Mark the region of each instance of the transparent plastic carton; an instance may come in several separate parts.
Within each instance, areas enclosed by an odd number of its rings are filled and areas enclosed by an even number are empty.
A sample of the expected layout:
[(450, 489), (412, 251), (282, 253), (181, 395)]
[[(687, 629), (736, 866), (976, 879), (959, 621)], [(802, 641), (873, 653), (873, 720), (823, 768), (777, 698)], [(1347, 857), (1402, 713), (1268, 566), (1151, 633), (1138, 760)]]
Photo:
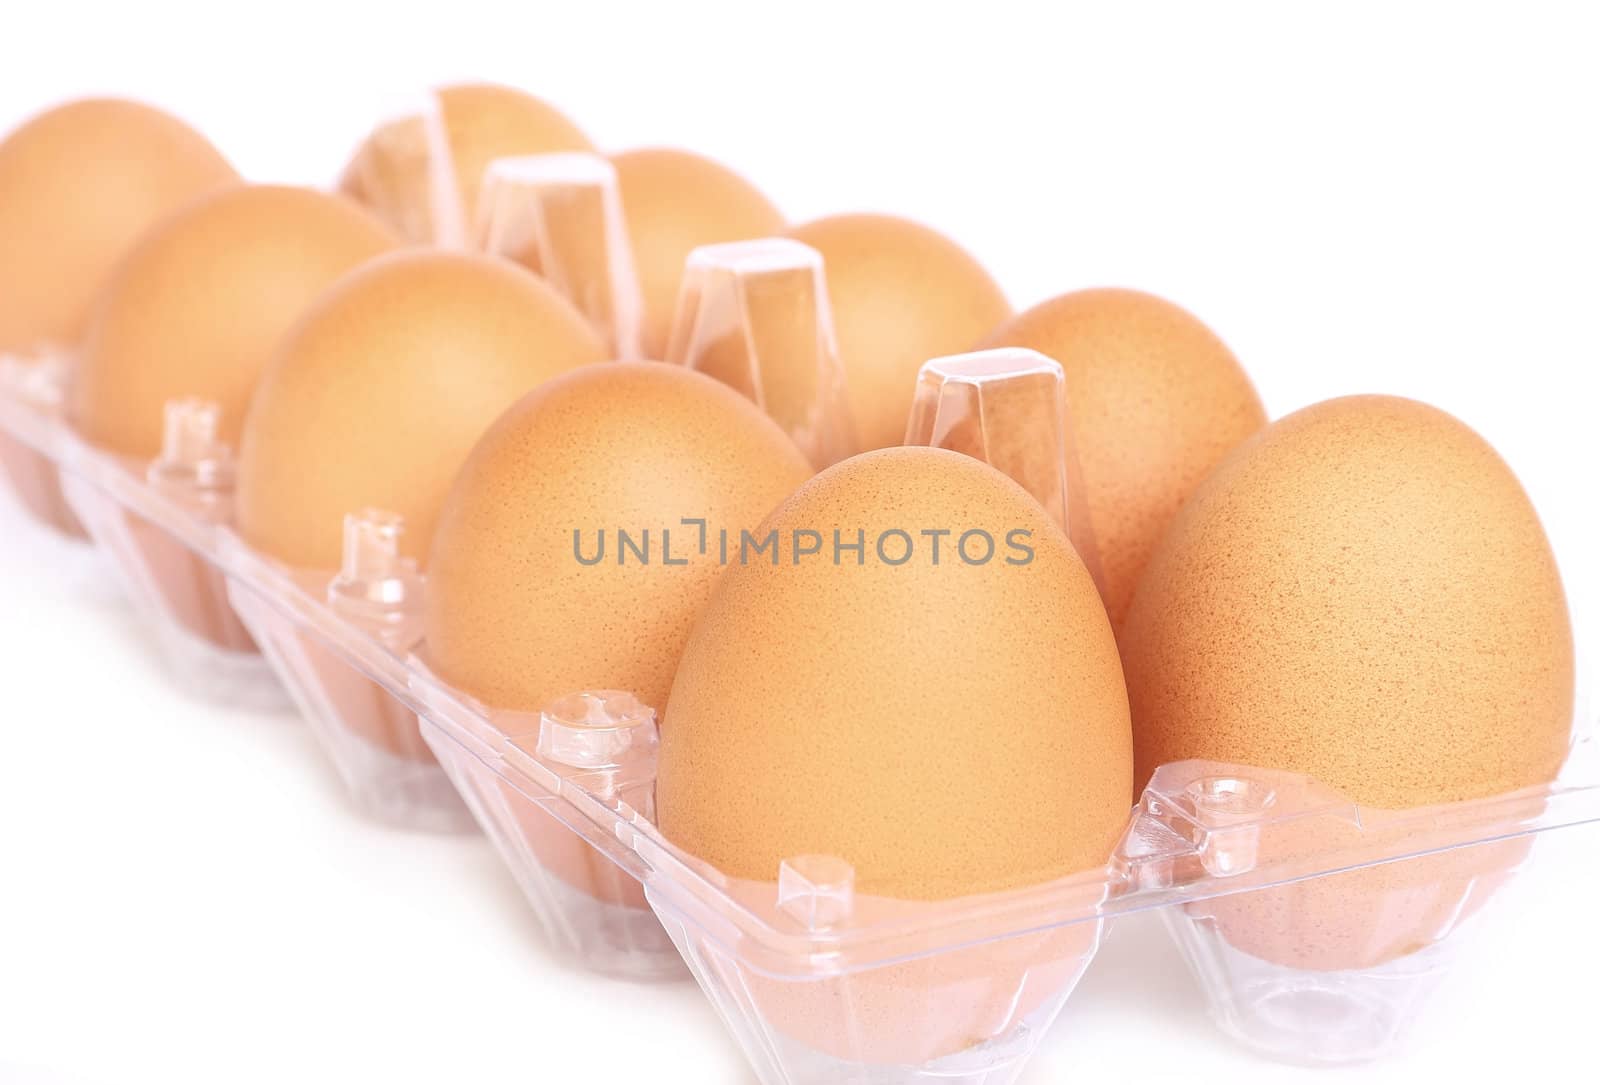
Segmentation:
[(1311, 1064), (1373, 1059), (1393, 1047), (1463, 945), (1463, 935), (1502, 884), (1528, 860), (1538, 832), (1600, 820), (1600, 759), (1591, 736), (1577, 742), (1560, 783), (1479, 801), (1396, 813), (1364, 809), (1307, 777), (1240, 766), (1191, 761), (1164, 766), (1151, 781), (1106, 867), (1024, 890), (938, 902), (897, 902), (856, 893), (849, 864), (828, 856), (792, 856), (766, 883), (731, 879), (682, 851), (658, 833), (651, 815), (656, 739), (653, 717), (624, 693), (600, 691), (565, 699), (537, 719), (510, 721), (483, 713), (417, 666), (410, 676), (429, 740), (484, 792), (556, 818), (642, 887), (643, 895), (765, 1083), (1013, 1081), (1088, 966), (1108, 920), (1157, 907), (1224, 1031), (1269, 1056)]
[(415, 710), (391, 689), (404, 689), (403, 656), (421, 639), (421, 579), (412, 561), (398, 555), (401, 518), (376, 510), (367, 510), (346, 517), (342, 568), (331, 576), (314, 571), (288, 569), (257, 554), (230, 532), (221, 541), (221, 556), (233, 573), (228, 582), (229, 596), (325, 749), (358, 808), (398, 827), (441, 832), (461, 832), (473, 826), (467, 810), (420, 734)]
[[(416, 613), (426, 583), (396, 552), (397, 522), (377, 511), (348, 518), (345, 569), (318, 583), (252, 553), (195, 493), (224, 479), (202, 404), (174, 404), (167, 452), (143, 470), (85, 445), (47, 416), (20, 417), (11, 401), (0, 408), (6, 432), (59, 463), (96, 538), (126, 546), (96, 521), (140, 522), (191, 557), (190, 575), (216, 579), (287, 672), (322, 675), (324, 703), (312, 703), (312, 680), (296, 684), (310, 718), (335, 714), (348, 726), (350, 699), (401, 733), (416, 725), (438, 763), (383, 761), (381, 770), (411, 781), (392, 788), (434, 814), (457, 801), (493, 839), (553, 943), (596, 970), (641, 979), (674, 975), (686, 964), (766, 1082), (1010, 1082), (1018, 1074), (1092, 959), (1108, 921), (1157, 907), (1226, 1032), (1270, 1056), (1310, 1063), (1376, 1058), (1394, 1045), (1502, 885), (1536, 853), (1539, 833), (1600, 820), (1600, 758), (1585, 715), (1563, 776), (1552, 785), (1460, 804), (1399, 812), (1364, 809), (1311, 779), (1257, 768), (1189, 762), (1163, 766), (1132, 810), (1126, 833), (1104, 867), (1019, 891), (934, 902), (895, 901), (855, 892), (851, 867), (837, 857), (794, 855), (764, 883), (728, 878), (667, 841), (654, 826), (655, 715), (623, 691), (579, 691), (538, 713), (493, 712), (437, 678), (418, 652)], [(960, 359), (943, 363), (944, 381), (972, 370)]]
[[(643, 881), (613, 840), (574, 830), (584, 822), (559, 782), (568, 779), (597, 780), (614, 793), (625, 793), (642, 808), (650, 808), (652, 797), (634, 788), (628, 769), (653, 757), (656, 731), (653, 712), (625, 693), (573, 696), (538, 714), (492, 712), (436, 679), (419, 659), (409, 665), (408, 690), (422, 713), (423, 734), (519, 884), (551, 946), (594, 971), (642, 981), (682, 976), (683, 962), (646, 898)], [(440, 728), (436, 720), (457, 720), (460, 729)]]
[[(657, 735), (655, 713), (625, 690), (576, 691), (535, 713), (483, 706), (429, 670), (420, 619), (428, 583), (396, 545), (404, 524), (381, 510), (350, 510), (340, 570), (291, 570), (250, 549), (230, 528), (232, 453), (215, 440), (215, 409), (200, 401), (169, 404), (164, 452), (152, 463), (136, 464), (85, 445), (66, 428), (35, 371), (0, 385), (0, 439), (28, 451), (39, 473), (61, 472), (63, 493), (96, 541), (109, 551), (189, 666), (191, 677), (244, 700), (270, 663), (314, 726), (363, 808), (406, 826), (449, 829), (475, 823), (492, 839), (552, 943), (592, 969), (641, 981), (691, 972), (766, 1083), (1012, 1082), (1092, 962), (1108, 923), (1135, 911), (1157, 909), (1224, 1031), (1265, 1055), (1314, 1065), (1377, 1058), (1393, 1047), (1507, 881), (1537, 854), (1540, 833), (1600, 820), (1600, 755), (1585, 708), (1562, 777), (1547, 786), (1451, 805), (1394, 812), (1361, 807), (1314, 779), (1250, 766), (1187, 762), (1162, 766), (1131, 810), (1125, 833), (1103, 866), (1022, 890), (924, 903), (857, 893), (852, 866), (835, 855), (793, 855), (764, 881), (732, 879), (666, 840), (653, 822)], [(829, 405), (839, 401), (830, 323), (820, 303), (823, 270), (802, 247), (756, 243), (697, 254), (674, 340), (681, 364), (745, 374), (745, 394), (767, 403), (820, 463), (848, 453), (853, 437)], [(951, 447), (989, 461), (1021, 481), (1086, 553), (1094, 547), (1074, 498), (1075, 458), (1056, 364), (1028, 351), (1000, 351), (933, 360), (923, 370), (907, 440)], [(605, 209), (606, 173), (579, 162), (579, 172), (554, 179), (541, 167), (502, 175), (511, 192), (555, 193)], [(627, 314), (626, 293), (591, 293), (594, 314)], [(782, 324), (810, 329), (808, 345), (766, 334)], [(587, 271), (569, 280), (605, 286), (617, 265)]]

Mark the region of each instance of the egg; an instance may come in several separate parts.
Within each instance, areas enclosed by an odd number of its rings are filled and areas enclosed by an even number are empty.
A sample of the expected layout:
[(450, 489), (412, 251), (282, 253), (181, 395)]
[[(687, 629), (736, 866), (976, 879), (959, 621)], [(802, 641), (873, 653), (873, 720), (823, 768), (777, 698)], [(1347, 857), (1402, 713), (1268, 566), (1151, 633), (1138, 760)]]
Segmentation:
[[(668, 841), (715, 867), (734, 895), (759, 915), (770, 915), (781, 863), (803, 871), (821, 855), (847, 863), (855, 886), (845, 927), (948, 921), (947, 898), (1037, 885), (1087, 870), (1081, 905), (1091, 909), (1104, 889), (1102, 871), (1129, 819), (1132, 761), (1129, 713), (1114, 637), (1090, 575), (1060, 530), (1028, 492), (992, 468), (959, 452), (910, 446), (864, 453), (824, 471), (782, 504), (756, 531), (777, 537), (778, 558), (729, 564), (685, 649), (662, 722), (656, 792), (657, 825)], [(749, 970), (740, 975), (749, 996), (777, 1031), (836, 1058), (913, 1065), (1010, 1036), (1046, 1004), (1064, 996), (1094, 951), (1098, 927), (1089, 923), (1011, 937), (971, 936), (972, 944), (953, 952), (802, 979)], [(835, 534), (863, 552), (835, 549)]]
[(800, 451), (749, 400), (707, 376), (659, 363), (610, 363), (576, 369), (544, 383), (504, 414), (472, 451), (445, 500), (431, 548), (425, 625), (427, 659), (442, 678), (491, 707), (534, 712), (559, 696), (587, 690), (629, 690), (651, 707), (662, 706), (684, 642), (719, 573), (719, 532), (752, 528), (811, 473)]
[[(732, 877), (771, 880), (785, 858), (813, 854), (836, 855), (853, 865), (861, 892), (906, 899), (937, 899), (1033, 884), (1105, 863), (1128, 818), (1132, 771), (1128, 707), (1114, 640), (1090, 575), (1060, 530), (1025, 490), (984, 463), (946, 449), (888, 449), (855, 457), (822, 473), (777, 509), (756, 534), (777, 539), (776, 558), (731, 562), (685, 650), (663, 718), (657, 801), (660, 828), (669, 839)], [(834, 531), (845, 544), (865, 540), (863, 553), (835, 548)]]
[(646, 357), (663, 360), (688, 253), (703, 245), (764, 237), (782, 231), (786, 224), (780, 212), (754, 185), (718, 162), (688, 151), (670, 148), (643, 148), (612, 155), (644, 305), (641, 345)]
[(822, 253), (835, 331), (856, 438), (864, 451), (902, 444), (920, 366), (930, 358), (965, 352), (1012, 312), (1001, 289), (975, 259), (953, 241), (918, 223), (886, 215), (846, 214), (817, 220), (792, 228), (787, 234)]
[[(1453, 804), (1551, 782), (1567, 755), (1573, 714), (1573, 642), (1562, 582), (1536, 513), (1512, 471), (1483, 439), (1450, 415), (1412, 400), (1358, 395), (1320, 403), (1286, 417), (1238, 447), (1190, 497), (1151, 559), (1130, 608), (1122, 642), (1134, 722), (1139, 780), (1164, 763), (1187, 759), (1297, 774), (1317, 785), (1280, 781), (1272, 794), (1280, 809), (1293, 810), (1313, 787), (1327, 787), (1362, 807), (1360, 823), (1306, 818), (1262, 837), (1262, 862), (1344, 852), (1357, 858), (1389, 846), (1425, 850), (1447, 844)], [(1430, 945), (1476, 908), (1522, 859), (1526, 844), (1513, 839), (1229, 898), (1189, 909), (1208, 915), (1222, 938), (1253, 956), (1297, 968), (1332, 970), (1372, 967)], [(1529, 796), (1523, 813), (1536, 814), (1540, 800)]]
[(1392, 397), (1360, 396), (1327, 401), (1286, 417), (1237, 450), (1191, 497), (1152, 559), (1129, 612), (1124, 645), (1141, 781), (1163, 762), (1199, 758), (1305, 773), (1369, 806), (1401, 808), (1474, 799), (1550, 781), (1567, 755), (1572, 721), (1574, 670), (1572, 636), (1561, 579), (1537, 515), (1515, 476), (1489, 445), (1457, 419), (1424, 404)]
[[(574, 123), (548, 103), (515, 88), (487, 83), (449, 85), (436, 91), (437, 122), (443, 126), (442, 139), (450, 151), (452, 194), (459, 206), (452, 211), (458, 228), (474, 222), (480, 188), (487, 167), (496, 158), (552, 152), (593, 149), (588, 139)], [(382, 125), (357, 150), (341, 176), (340, 190), (373, 210), (412, 240), (445, 242), (459, 240), (440, 236), (433, 206), (436, 164), (432, 159), (437, 149), (426, 128), (430, 120), (416, 115)]]
[(238, 469), (237, 524), (246, 542), (290, 565), (331, 570), (340, 564), (343, 517), (368, 506), (403, 516), (402, 553), (423, 561), (441, 504), (461, 464), (480, 436), (511, 404), (550, 376), (606, 357), (600, 336), (568, 301), (542, 280), (511, 264), (481, 256), (430, 251), (403, 251), (369, 262), (343, 277), (322, 294), (283, 341), (264, 371), (244, 425)]
[(304, 189), (274, 186), (237, 186), (194, 203), (147, 235), (128, 253), (98, 300), (84, 348), (66, 395), (67, 418), (92, 443), (128, 456), (153, 457), (161, 448), (164, 404), (192, 396), (215, 402), (221, 410), (217, 436), (235, 449), (249, 399), (266, 361), (286, 331), (324, 288), (353, 267), (396, 246), (396, 238), (376, 219), (344, 199)]
[(0, 142), (0, 289), (0, 353), (76, 346), (82, 337), (91, 303), (118, 259), (142, 233), (167, 214), (203, 194), (238, 180), (232, 168), (206, 139), (179, 120), (150, 106), (118, 99), (85, 99), (58, 106), (31, 119)]
[(1061, 363), (1084, 489), (1088, 525), (1098, 547), (1105, 601), (1114, 626), (1120, 629), (1143, 568), (1174, 514), (1194, 488), (1231, 449), (1267, 423), (1265, 411), (1251, 382), (1227, 346), (1195, 317), (1161, 298), (1131, 289), (1092, 289), (1061, 295), (1016, 316), (985, 337), (986, 347), (1022, 347), (1035, 350)]
[[(205, 138), (177, 119), (147, 105), (118, 99), (84, 99), (61, 105), (32, 118), (0, 142), (0, 274), (0, 355), (15, 354), (27, 362), (46, 354), (69, 355), (79, 347), (91, 302), (116, 262), (141, 233), (170, 212), (206, 192), (237, 180), (233, 170)], [(82, 537), (85, 532), (62, 494), (59, 471), (54, 462), (28, 446), (0, 433), (0, 469), (32, 516), (69, 536)]]

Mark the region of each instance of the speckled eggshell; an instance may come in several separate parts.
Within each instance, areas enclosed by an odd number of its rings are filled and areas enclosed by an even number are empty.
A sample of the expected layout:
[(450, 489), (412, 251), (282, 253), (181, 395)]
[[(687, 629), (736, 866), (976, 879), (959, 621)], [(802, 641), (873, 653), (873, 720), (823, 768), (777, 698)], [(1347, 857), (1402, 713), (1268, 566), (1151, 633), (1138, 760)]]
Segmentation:
[(245, 412), (258, 377), (282, 337), (322, 290), (353, 267), (396, 246), (397, 240), (381, 223), (348, 200), (306, 189), (275, 186), (238, 186), (195, 202), (143, 238), (123, 260), (96, 305), (82, 357), (74, 371), (66, 402), (69, 422), (89, 441), (126, 456), (153, 457), (160, 451), (164, 405), (170, 400), (197, 396), (221, 407), (220, 437), (236, 448)]
[(423, 560), (446, 492), (472, 447), (501, 413), (542, 381), (581, 364), (604, 360), (606, 350), (598, 335), (571, 304), (542, 280), (510, 264), (475, 255), (405, 250), (362, 265), (325, 292), (282, 343), (262, 377), (247, 417), (240, 454), (237, 509), (240, 532), (249, 543), (291, 565), (332, 570), (340, 561), (343, 517), (368, 506), (403, 515), (402, 552)]
[[(794, 562), (787, 544), (777, 565), (762, 560), (730, 565), (684, 654), (663, 721), (657, 792), (658, 825), (670, 840), (732, 877), (771, 882), (785, 858), (812, 854), (835, 855), (854, 865), (857, 891), (893, 898), (933, 900), (1034, 884), (1105, 864), (1129, 817), (1132, 766), (1128, 707), (1114, 638), (1091, 578), (1065, 537), (1021, 487), (978, 460), (947, 450), (923, 447), (882, 450), (854, 457), (822, 473), (777, 509), (759, 530), (788, 540), (796, 530), (817, 530), (826, 541), (823, 555)], [(876, 558), (876, 539), (891, 530), (950, 530), (936, 565), (928, 537), (910, 560), (894, 566)], [(992, 560), (968, 565), (955, 549), (963, 532), (981, 530), (997, 540)], [(859, 566), (848, 552), (834, 565), (830, 540), (836, 528), (847, 541), (864, 529), (870, 554)], [(1005, 543), (1012, 531), (1027, 531), (1031, 562)], [(897, 559), (905, 545), (892, 538), (885, 553)], [(968, 553), (986, 552), (975, 535)]]
[(1011, 307), (997, 284), (979, 263), (955, 242), (928, 227), (890, 215), (848, 214), (820, 219), (794, 227), (787, 234), (822, 253), (841, 362), (845, 372), (848, 399), (860, 448), (867, 450), (903, 444), (919, 369), (931, 358), (968, 351), (987, 332), (1011, 314)]
[[(430, 554), (431, 568), (426, 610), (427, 659), (442, 678), (492, 707), (535, 712), (560, 696), (585, 690), (626, 689), (651, 706), (663, 706), (684, 643), (719, 574), (717, 531), (750, 529), (811, 474), (795, 445), (747, 399), (708, 376), (660, 363), (609, 363), (575, 370), (546, 382), (503, 415), (473, 450), (446, 499)], [(617, 529), (626, 530), (637, 544), (648, 528), (651, 561), (618, 560)], [(582, 555), (593, 559), (602, 529), (608, 546), (603, 561), (585, 566), (575, 555), (574, 532), (580, 532)], [(685, 517), (707, 520), (708, 547), (700, 553), (698, 527), (681, 523)], [(670, 534), (672, 565), (663, 563), (662, 530)]]
[(115, 264), (143, 232), (171, 212), (207, 192), (237, 181), (237, 174), (205, 138), (174, 117), (141, 103), (114, 99), (84, 99), (58, 106), (31, 119), (0, 143), (0, 352), (24, 352), (47, 346), (75, 347), (81, 338), (92, 302)]
[[(489, 165), (495, 158), (593, 149), (589, 139), (572, 121), (548, 103), (516, 88), (490, 83), (468, 83), (442, 87), (437, 93), (466, 225), (473, 223), (482, 180)], [(432, 220), (427, 208), (429, 200), (429, 165), (420, 134), (408, 144), (416, 152), (391, 158), (375, 136), (362, 143), (341, 177), (340, 191), (374, 210), (400, 230)]]
[(1365, 806), (1398, 809), (1479, 798), (1551, 781), (1567, 754), (1573, 711), (1574, 659), (1567, 606), (1554, 558), (1531, 503), (1511, 471), (1489, 445), (1455, 418), (1419, 402), (1385, 396), (1359, 396), (1323, 402), (1282, 419), (1233, 453), (1191, 497), (1149, 564), (1124, 626), (1122, 642), (1133, 714), (1139, 781), (1164, 762), (1195, 758), (1292, 771), (1312, 776)]
[(610, 156), (615, 167), (644, 306), (642, 348), (647, 358), (663, 359), (686, 260), (692, 250), (699, 246), (768, 236), (784, 230), (785, 219), (768, 198), (742, 177), (716, 161), (688, 151), (671, 148), (641, 148)]
[(1141, 572), (1164, 531), (1188, 495), (1231, 449), (1267, 423), (1266, 413), (1251, 382), (1227, 346), (1195, 317), (1168, 301), (1131, 289), (1094, 289), (1065, 294), (1029, 309), (991, 332), (983, 346), (1026, 346), (1062, 364), (1092, 532), (1098, 546), (1107, 611), (1119, 632)]

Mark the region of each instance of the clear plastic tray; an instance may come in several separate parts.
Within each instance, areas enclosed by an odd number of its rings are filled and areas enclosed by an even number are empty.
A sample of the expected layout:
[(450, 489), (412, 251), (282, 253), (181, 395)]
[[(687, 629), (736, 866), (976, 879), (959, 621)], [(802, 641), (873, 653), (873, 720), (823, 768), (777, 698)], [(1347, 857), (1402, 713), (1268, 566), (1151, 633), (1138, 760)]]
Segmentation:
[(145, 469), (85, 446), (12, 380), (0, 395), (0, 431), (66, 474), (66, 491), (91, 532), (150, 596), (147, 601), (194, 655), (190, 665), (238, 694), (246, 681), (217, 662), (245, 657), (237, 617), (280, 669), (301, 707), (333, 747), (365, 806), (407, 825), (454, 829), (472, 818), (495, 842), (553, 943), (596, 970), (645, 980), (691, 970), (765, 1082), (1008, 1082), (1015, 1077), (1093, 957), (1107, 921), (1137, 910), (1159, 908), (1180, 955), (1202, 984), (1221, 1028), (1272, 1057), (1313, 1064), (1375, 1058), (1392, 1046), (1461, 948), (1466, 930), (1534, 851), (1539, 832), (1600, 820), (1600, 758), (1585, 715), (1562, 778), (1554, 785), (1467, 803), (1395, 813), (1361, 808), (1311, 779), (1247, 767), (1188, 762), (1164, 766), (1146, 790), (1106, 868), (1024, 890), (928, 904), (858, 895), (849, 865), (827, 856), (792, 856), (768, 883), (731, 880), (667, 842), (652, 824), (656, 731), (653, 714), (624, 692), (579, 693), (537, 714), (491, 712), (436, 678), (414, 654), (424, 580), (397, 553), (395, 519), (371, 510), (348, 518), (344, 568), (330, 580), (286, 569), (249, 550), (224, 524), (227, 454), (212, 443), (204, 404), (173, 404), (165, 454)]
[[(1165, 766), (1150, 783), (1106, 869), (1022, 891), (929, 904), (875, 899), (855, 893), (849, 865), (829, 857), (795, 856), (767, 883), (732, 880), (671, 845), (652, 824), (655, 722), (624, 694), (602, 692), (568, 700), (534, 721), (487, 714), (414, 664), (410, 689), (424, 710), (425, 735), (477, 792), (512, 798), (511, 821), (535, 811), (552, 815), (643, 886), (645, 897), (765, 1082), (1008, 1081), (1017, 1072), (1091, 960), (1107, 919), (1157, 907), (1225, 1031), (1268, 1055), (1304, 1063), (1357, 1061), (1382, 1055), (1397, 1040), (1462, 945), (1461, 933), (1529, 856), (1537, 832), (1600, 819), (1600, 765), (1592, 738), (1576, 743), (1561, 783), (1486, 800), (1396, 814), (1361, 808), (1306, 777), (1196, 761)], [(538, 876), (540, 857), (523, 855), (523, 876)]]
[[(111, 556), (190, 687), (229, 703), (267, 703), (288, 694), (317, 733), (360, 809), (394, 824), (433, 831), (480, 827), (493, 841), (553, 945), (594, 970), (644, 981), (692, 972), (766, 1084), (957, 1082), (997, 1084), (1014, 1080), (1093, 958), (1107, 923), (1136, 910), (1157, 909), (1225, 1032), (1272, 1058), (1315, 1064), (1373, 1059), (1391, 1049), (1505, 883), (1531, 858), (1540, 832), (1600, 820), (1600, 751), (1581, 707), (1571, 757), (1556, 784), (1473, 802), (1400, 812), (1364, 809), (1312, 779), (1245, 766), (1185, 762), (1162, 767), (1143, 794), (1105, 867), (1025, 890), (936, 902), (904, 902), (856, 893), (850, 865), (834, 857), (793, 855), (765, 883), (730, 879), (662, 838), (652, 816), (658, 731), (653, 712), (624, 691), (578, 691), (537, 713), (493, 711), (438, 679), (419, 656), (426, 580), (396, 545), (405, 524), (382, 510), (350, 510), (340, 570), (290, 569), (252, 550), (231, 530), (232, 453), (215, 440), (215, 409), (199, 401), (169, 403), (162, 455), (140, 464), (86, 446), (60, 420), (65, 358), (40, 358), (0, 364), (0, 467), (28, 509), (63, 531), (81, 526)], [(797, 242), (770, 239), (705, 247), (689, 258), (668, 360), (718, 375), (766, 409), (821, 467), (854, 450), (820, 257)], [(639, 309), (612, 168), (597, 155), (567, 154), (500, 161), (486, 175), (471, 244), (541, 270), (628, 355), (637, 346)], [(951, 447), (990, 462), (1023, 484), (1065, 529), (1098, 577), (1058, 364), (1032, 352), (1009, 349), (931, 360), (920, 375), (906, 442)], [(375, 155), (436, 155), (443, 142), (436, 107), (409, 110)], [(466, 245), (449, 170), (428, 171), (430, 213), (416, 230)], [(396, 173), (378, 160), (372, 186)]]

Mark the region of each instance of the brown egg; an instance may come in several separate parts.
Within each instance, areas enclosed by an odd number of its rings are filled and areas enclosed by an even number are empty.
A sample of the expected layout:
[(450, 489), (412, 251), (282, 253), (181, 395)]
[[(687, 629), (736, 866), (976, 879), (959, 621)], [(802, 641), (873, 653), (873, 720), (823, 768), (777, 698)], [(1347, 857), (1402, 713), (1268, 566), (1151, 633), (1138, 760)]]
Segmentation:
[(552, 375), (606, 357), (600, 337), (570, 303), (539, 278), (508, 263), (474, 255), (418, 251), (397, 253), (368, 263), (343, 278), (322, 295), (285, 339), (262, 376), (245, 424), (239, 466), (237, 512), (240, 531), (250, 544), (291, 565), (328, 569), (339, 566), (344, 515), (375, 506), (405, 517), (402, 553), (423, 560), (441, 504), (461, 464), (479, 437), (516, 400)]
[[(938, 899), (1038, 883), (1105, 864), (1128, 818), (1132, 779), (1128, 707), (1114, 639), (1090, 575), (1059, 529), (1025, 490), (987, 465), (949, 450), (921, 447), (862, 454), (825, 471), (778, 508), (756, 534), (776, 533), (777, 556), (730, 564), (684, 653), (663, 721), (657, 792), (658, 824), (669, 839), (732, 877), (771, 881), (787, 858), (815, 854), (838, 856), (853, 865), (858, 891), (895, 898)], [(834, 531), (846, 543), (865, 538), (864, 556), (834, 548)]]
[[(759, 915), (771, 915), (780, 862), (816, 855), (842, 858), (853, 868), (854, 894), (847, 926), (939, 921), (941, 899), (1030, 885), (1089, 870), (1081, 904), (1091, 908), (1104, 891), (1099, 876), (1128, 820), (1132, 765), (1128, 710), (1114, 638), (1091, 577), (1060, 531), (1028, 493), (984, 463), (948, 450), (920, 447), (867, 452), (825, 471), (782, 504), (756, 531), (778, 535), (779, 561), (729, 565), (683, 656), (662, 726), (656, 793), (658, 824), (668, 839), (732, 878), (731, 891)], [(1065, 995), (1094, 950), (1098, 927), (1093, 923), (1004, 938), (975, 936), (965, 949), (802, 982), (750, 970), (741, 977), (766, 1020), (785, 1035), (838, 1058), (911, 1065), (1012, 1036), (1042, 1006)], [(863, 558), (834, 550), (833, 531), (847, 544), (865, 538)]]
[(777, 208), (754, 186), (718, 162), (685, 150), (646, 147), (610, 156), (616, 169), (645, 310), (641, 344), (646, 357), (663, 360), (686, 259), (693, 249), (703, 245), (762, 237), (783, 231), (786, 223)]
[(1255, 389), (1227, 347), (1191, 314), (1157, 297), (1131, 290), (1095, 289), (1061, 295), (1016, 316), (988, 336), (984, 345), (1034, 348), (1062, 364), (1092, 532), (1098, 545), (1106, 607), (1119, 633), (1141, 571), (1182, 502), (1230, 449), (1266, 424), (1266, 415)]
[(903, 444), (919, 368), (930, 358), (968, 351), (987, 332), (1012, 313), (998, 285), (968, 253), (948, 238), (919, 224), (886, 215), (852, 214), (819, 219), (790, 229), (788, 235), (822, 252), (837, 339), (859, 448), (871, 449)]
[[(463, 226), (474, 222), (480, 185), (488, 165), (496, 158), (560, 151), (593, 149), (589, 140), (575, 124), (548, 103), (514, 88), (488, 83), (451, 85), (440, 89), (436, 95), (453, 164), (454, 183)], [(451, 240), (437, 236), (430, 206), (430, 147), (420, 119), (406, 118), (381, 127), (359, 147), (341, 179), (340, 190), (372, 209), (411, 239), (420, 242)]]
[[(1236, 449), (1192, 495), (1149, 562), (1124, 625), (1122, 643), (1133, 712), (1139, 781), (1163, 763), (1194, 759), (1303, 774), (1363, 805), (1359, 824), (1319, 819), (1291, 821), (1263, 834), (1259, 862), (1357, 863), (1388, 850), (1426, 850), (1450, 845), (1451, 807), (1405, 821), (1400, 812), (1500, 794), (1552, 780), (1567, 753), (1573, 709), (1573, 646), (1564, 593), (1549, 545), (1525, 492), (1495, 451), (1461, 422), (1427, 405), (1393, 397), (1361, 396), (1323, 402), (1282, 419)], [(1479, 908), (1524, 858), (1526, 843), (1512, 839), (1190, 905), (1230, 944), (1254, 957), (1299, 969), (1369, 969), (1431, 945)], [(1276, 810), (1304, 808), (1306, 787), (1278, 782), (1272, 793)], [(1518, 816), (1537, 814), (1541, 801), (1531, 796)]]
[(1573, 645), (1565, 597), (1550, 547), (1524, 490), (1492, 448), (1459, 421), (1427, 405), (1388, 396), (1361, 396), (1327, 401), (1288, 416), (1237, 450), (1193, 493), (1150, 562), (1128, 615), (1123, 640), (1140, 781), (1165, 762), (1196, 758), (1305, 773), (1369, 806), (1396, 809), (1489, 796), (1552, 780), (1567, 753), (1573, 712)]
[(152, 457), (160, 450), (164, 404), (188, 396), (214, 401), (221, 408), (220, 439), (236, 448), (244, 413), (258, 377), (279, 340), (317, 295), (347, 270), (395, 246), (397, 240), (381, 223), (347, 200), (305, 189), (274, 186), (238, 186), (193, 204), (141, 240), (122, 262), (100, 299), (67, 396), (68, 420), (91, 442), (127, 456)]
[[(650, 706), (663, 704), (684, 642), (719, 573), (718, 531), (749, 529), (810, 474), (805, 458), (771, 421), (741, 395), (701, 373), (655, 363), (614, 363), (577, 369), (547, 382), (503, 415), (473, 450), (445, 501), (433, 543), (426, 617), (428, 658), (441, 677), (492, 707), (532, 711), (567, 693), (603, 689), (629, 690)], [(684, 518), (704, 519), (706, 545), (702, 551), (700, 528)]]
[(206, 139), (179, 120), (144, 104), (114, 99), (84, 99), (54, 108), (30, 120), (0, 143), (0, 305), (0, 352), (24, 352), (47, 346), (74, 347), (82, 337), (91, 302), (117, 260), (144, 231), (165, 215), (200, 195), (238, 180), (234, 171)]

